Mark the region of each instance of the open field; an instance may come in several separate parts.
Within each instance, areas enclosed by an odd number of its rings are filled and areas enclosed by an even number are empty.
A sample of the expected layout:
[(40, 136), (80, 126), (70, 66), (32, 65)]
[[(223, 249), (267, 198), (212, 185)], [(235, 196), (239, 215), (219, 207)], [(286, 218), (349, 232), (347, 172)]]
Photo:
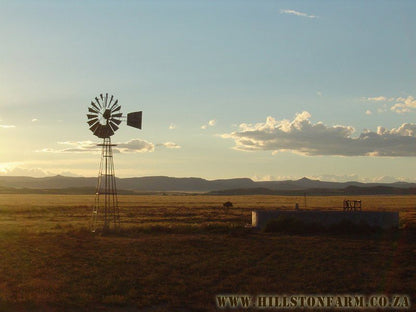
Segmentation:
[[(289, 235), (257, 233), (243, 227), (251, 221), (251, 209), (292, 209), (297, 202), (303, 208), (305, 198), (288, 196), (119, 196), (122, 225), (122, 233), (103, 236), (88, 232), (94, 196), (26, 195), (0, 195), (0, 311), (76, 311), (80, 310), (151, 311), (215, 311), (215, 295), (220, 294), (366, 294), (405, 294), (411, 296), (413, 303), (416, 298), (416, 237), (410, 228), (416, 224), (416, 196), (360, 196), (365, 210), (386, 210), (399, 211), (402, 225), (408, 227), (397, 232), (367, 236), (353, 235)], [(341, 209), (343, 197), (307, 197), (306, 209)], [(222, 203), (229, 200), (235, 205), (232, 209), (222, 209)]]

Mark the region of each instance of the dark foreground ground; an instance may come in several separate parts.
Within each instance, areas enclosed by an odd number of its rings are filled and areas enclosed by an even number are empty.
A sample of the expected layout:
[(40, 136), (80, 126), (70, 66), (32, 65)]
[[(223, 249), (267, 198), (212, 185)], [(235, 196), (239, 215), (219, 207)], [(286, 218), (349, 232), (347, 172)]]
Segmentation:
[[(360, 294), (364, 295), (381, 294), (388, 296), (396, 294), (409, 295), (414, 311), (416, 306), (416, 236), (414, 231), (408, 228), (394, 232), (370, 234), (320, 234), (298, 235), (254, 232), (244, 227), (248, 215), (238, 211), (222, 211), (220, 218), (228, 221), (213, 223), (213, 212), (208, 208), (202, 208), (195, 216), (205, 216), (211, 223), (186, 224), (186, 214), (192, 214), (188, 211), (170, 215), (170, 221), (153, 226), (125, 225), (121, 233), (105, 235), (94, 234), (78, 224), (77, 218), (83, 219), (91, 207), (69, 208), (62, 203), (58, 208), (46, 205), (33, 207), (29, 209), (4, 206), (0, 213), (3, 228), (0, 232), (0, 311), (217, 311), (215, 295), (226, 294), (249, 294), (254, 296), (262, 294)], [(167, 215), (166, 210), (162, 215), (159, 207), (151, 215), (152, 221)], [(55, 224), (53, 230), (44, 228), (43, 224)], [(172, 222), (172, 215), (183, 222)], [(73, 223), (64, 222), (66, 215)]]
[(0, 309), (5, 311), (22, 310), (32, 311), (93, 310), (193, 311), (215, 311), (215, 294), (375, 294), (405, 294), (414, 297), (416, 286), (415, 257), (416, 246), (414, 234), (402, 232), (396, 236), (379, 236), (370, 238), (320, 235), (304, 236), (249, 233), (242, 229), (235, 229), (227, 233), (216, 233), (216, 231), (205, 230), (198, 233), (136, 233), (137, 237), (109, 236), (95, 236), (87, 232), (76, 232), (64, 234), (34, 234), (24, 233), (3, 236), (0, 241), (2, 256), (0, 271)]

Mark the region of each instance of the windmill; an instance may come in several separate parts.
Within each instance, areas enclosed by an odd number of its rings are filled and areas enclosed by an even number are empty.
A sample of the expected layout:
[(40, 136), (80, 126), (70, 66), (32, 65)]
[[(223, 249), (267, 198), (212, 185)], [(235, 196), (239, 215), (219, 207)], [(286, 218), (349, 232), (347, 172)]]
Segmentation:
[(107, 92), (105, 95), (101, 94), (93, 100), (88, 108), (87, 121), (89, 128), (96, 137), (103, 139), (102, 143), (96, 145), (101, 147), (101, 159), (99, 169), (94, 208), (93, 208), (91, 229), (94, 233), (102, 223), (102, 231), (108, 230), (112, 227), (117, 230), (120, 226), (120, 219), (113, 157), (112, 147), (117, 145), (111, 143), (111, 136), (118, 130), (122, 120), (127, 120), (127, 125), (138, 129), (142, 129), (142, 111), (129, 113), (125, 117), (121, 112), (121, 107), (113, 95), (109, 96)]

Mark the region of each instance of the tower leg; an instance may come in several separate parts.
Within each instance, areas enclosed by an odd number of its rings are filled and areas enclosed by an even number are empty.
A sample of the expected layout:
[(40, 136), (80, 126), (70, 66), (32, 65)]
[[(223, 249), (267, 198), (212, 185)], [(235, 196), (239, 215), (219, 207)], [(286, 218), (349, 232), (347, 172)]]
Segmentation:
[(115, 173), (113, 159), (112, 147), (117, 145), (111, 144), (111, 138), (104, 138), (103, 143), (97, 145), (102, 147), (101, 158), (98, 176), (94, 207), (92, 214), (92, 223), (91, 227), (92, 233), (100, 229), (104, 232), (112, 229), (117, 230), (120, 228), (120, 220), (118, 202), (116, 183)]

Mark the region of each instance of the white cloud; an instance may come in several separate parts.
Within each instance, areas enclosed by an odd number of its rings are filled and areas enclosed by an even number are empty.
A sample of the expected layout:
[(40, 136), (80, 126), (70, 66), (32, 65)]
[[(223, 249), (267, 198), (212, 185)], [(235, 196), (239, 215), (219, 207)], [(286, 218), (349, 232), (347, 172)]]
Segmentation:
[(406, 97), (408, 98), (399, 97), (395, 99), (396, 103), (390, 108), (391, 110), (397, 113), (402, 113), (411, 112), (413, 108), (414, 110), (416, 107), (416, 99), (415, 99), (411, 96)]
[(405, 180), (402, 178), (400, 178), (388, 176), (380, 176), (382, 177), (377, 177), (373, 178), (370, 182), (379, 183), (389, 183), (402, 182)]
[(173, 130), (176, 129), (176, 125), (172, 123), (169, 125), (169, 130)]
[(41, 168), (37, 167), (27, 167), (31, 165), (20, 162), (11, 162), (7, 163), (0, 163), (0, 176), (21, 176), (40, 177), (53, 176), (58, 174), (66, 176), (71, 176), (73, 177), (77, 176), (81, 176), (76, 174), (69, 171), (53, 171), (45, 170)]
[(396, 113), (403, 114), (403, 113), (407, 113), (411, 111), (405, 104), (401, 103), (396, 103), (389, 109), (392, 111)]
[[(305, 176), (309, 179), (329, 182), (351, 182), (353, 181), (365, 183), (390, 183), (407, 181), (408, 182), (415, 182), (415, 180), (410, 179), (406, 179), (402, 177), (380, 176), (382, 177), (361, 177), (357, 174), (340, 175), (328, 174), (324, 174), (320, 175)], [(273, 175), (257, 176), (257, 175), (251, 178), (255, 181), (277, 181), (298, 180), (304, 177), (302, 176), (271, 176)]]
[(263, 176), (256, 175), (251, 178), (254, 181), (277, 181), (286, 180), (284, 179), (279, 179), (282, 177), (275, 177), (271, 175), (267, 175)]
[[(45, 148), (36, 152), (64, 153), (100, 153), (102, 149), (101, 145), (98, 147), (96, 142), (88, 141), (67, 141), (65, 142), (58, 142), (58, 144), (67, 146), (67, 148), (57, 149)], [(126, 142), (116, 143), (117, 146), (113, 146), (113, 153), (123, 153), (154, 152), (154, 144), (150, 142), (143, 140), (137, 139), (133, 139)]]
[(365, 114), (368, 115), (372, 115), (372, 111), (370, 110), (366, 110)]
[(221, 135), (222, 138), (233, 139), (236, 145), (234, 149), (245, 151), (271, 151), (275, 153), (283, 151), (289, 151), (307, 156), (324, 155), (353, 156), (388, 156), (392, 157), (401, 156), (416, 156), (416, 124), (404, 123), (399, 128), (390, 130), (380, 127), (374, 132), (368, 130), (353, 138), (354, 127), (341, 125), (331, 126), (327, 126), (320, 122), (314, 124), (309, 120), (311, 115), (305, 111), (296, 115), (293, 121), (285, 120), (278, 121), (271, 117), (267, 117), (266, 122), (254, 124), (241, 124), (238, 131)]
[(384, 113), (388, 111), (387, 105), (385, 104), (381, 107), (377, 108), (377, 112), (380, 113)]
[(9, 128), (14, 128), (17, 126), (13, 125), (0, 125), (0, 128), (8, 129)]
[(166, 143), (162, 143), (155, 145), (158, 147), (164, 147), (170, 149), (178, 149), (182, 147), (177, 144), (173, 142), (164, 142)]
[(208, 123), (201, 126), (201, 129), (205, 130), (206, 129), (209, 127), (213, 127), (216, 123), (216, 120), (214, 119), (210, 120), (209, 119)]
[(286, 14), (298, 16), (302, 17), (313, 18), (318, 18), (318, 16), (312, 15), (305, 13), (289, 9), (281, 9), (280, 12), (282, 14)]
[(40, 168), (29, 168), (20, 167), (16, 167), (3, 171), (0, 172), (0, 175), (7, 176), (23, 176), (38, 177), (52, 176), (57, 175), (49, 171), (44, 170)]
[(30, 121), (35, 122), (39, 121), (38, 120), (37, 118), (34, 118)]
[(51, 149), (43, 150), (41, 151), (52, 152), (64, 153), (69, 152), (91, 152), (96, 153), (101, 151), (101, 147), (97, 146), (97, 143), (92, 141), (66, 141), (62, 142), (58, 142), (58, 144), (63, 145), (69, 147), (58, 150), (55, 150)]
[(387, 111), (387, 103), (390, 102), (395, 102), (390, 108), (391, 111), (400, 114), (412, 112), (414, 110), (416, 110), (416, 99), (412, 96), (407, 96), (406, 98), (402, 97), (391, 97), (389, 98), (385, 96), (378, 96), (376, 97), (372, 97), (362, 98), (366, 101), (371, 102), (382, 103), (384, 102), (383, 108), (379, 108), (376, 110), (380, 113)]
[(14, 168), (21, 165), (23, 163), (21, 162), (3, 162), (1, 163), (0, 164), (0, 174), (4, 174), (8, 172)]
[(376, 97), (368, 97), (364, 99), (367, 101), (375, 101), (373, 102), (387, 101), (387, 98), (384, 96), (378, 96)]
[(314, 179), (322, 181), (335, 182), (349, 182), (353, 181), (365, 183), (387, 183), (402, 182), (407, 180), (401, 177), (382, 176), (376, 177), (361, 177), (357, 174), (341, 175), (323, 174), (325, 175), (315, 176), (317, 177), (311, 177), (311, 179)]
[(154, 150), (154, 144), (150, 142), (143, 140), (137, 139), (133, 139), (129, 141), (124, 143), (117, 143), (117, 145), (115, 148), (121, 152), (125, 153), (130, 152), (153, 152)]
[[(37, 151), (37, 152), (58, 153), (101, 153), (102, 149), (102, 146), (98, 146), (96, 142), (90, 141), (66, 141), (62, 142), (56, 142), (60, 145), (63, 145), (67, 147), (61, 149), (45, 148)], [(145, 140), (137, 139), (133, 139), (126, 142), (114, 143), (117, 145), (112, 148), (113, 153), (134, 153), (153, 152), (155, 149), (155, 144), (152, 143)], [(164, 142), (166, 143), (157, 144), (156, 147), (162, 147), (170, 149), (178, 149), (182, 147), (173, 142)]]

